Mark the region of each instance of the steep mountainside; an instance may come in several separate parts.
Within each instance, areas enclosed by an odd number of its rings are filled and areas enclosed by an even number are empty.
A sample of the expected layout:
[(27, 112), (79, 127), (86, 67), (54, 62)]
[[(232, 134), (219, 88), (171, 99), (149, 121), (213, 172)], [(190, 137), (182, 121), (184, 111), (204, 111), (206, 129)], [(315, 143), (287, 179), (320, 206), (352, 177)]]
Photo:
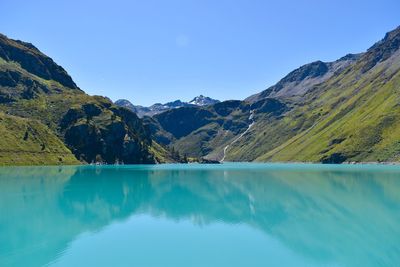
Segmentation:
[(373, 46), (354, 63), (338, 74), (333, 76), (325, 82), (311, 89), (282, 120), (276, 120), (270, 123), (266, 123), (260, 119), (246, 139), (238, 142), (228, 154), (228, 159), (237, 160), (282, 161), (306, 161), (332, 163), (339, 163), (347, 161), (400, 161), (400, 108), (399, 104), (400, 94), (400, 27), (386, 35), (384, 39)]
[[(29, 122), (18, 118), (28, 118), (36, 137), (28, 142), (19, 139), (22, 135), (18, 132), (13, 133), (7, 146), (3, 143), (0, 150), (6, 150), (10, 147), (16, 147), (20, 151), (27, 151), (21, 158), (26, 158), (17, 164), (33, 164), (32, 158), (36, 157), (38, 161), (50, 164), (56, 162), (50, 161), (44, 152), (32, 149), (33, 146), (40, 147), (44, 146), (54, 152), (55, 158), (68, 159), (59, 163), (76, 163), (78, 160), (71, 160), (72, 152), (76, 159), (87, 162), (99, 161), (109, 163), (122, 161), (126, 163), (151, 163), (155, 161), (150, 149), (152, 142), (148, 132), (144, 127), (141, 120), (132, 112), (114, 105), (111, 101), (106, 98), (97, 96), (89, 96), (79, 89), (65, 70), (31, 44), (10, 39), (0, 34), (0, 111), (12, 115), (12, 119), (4, 120), (2, 126), (6, 129), (14, 129), (17, 121), (21, 126)], [(6, 154), (5, 158), (1, 159), (2, 163), (6, 163), (11, 154)], [(51, 143), (58, 147), (46, 146)], [(64, 143), (69, 149), (65, 149)]]
[(349, 54), (344, 57), (336, 61), (327, 63), (319, 61), (304, 65), (290, 73), (275, 85), (255, 95), (248, 97), (245, 101), (253, 102), (268, 97), (283, 97), (300, 96), (304, 94), (315, 86), (324, 82), (333, 76), (339, 73), (362, 56), (362, 54)]
[[(400, 161), (400, 50), (400, 28), (397, 28), (363, 54), (346, 56), (332, 63), (315, 62), (304, 66), (294, 71), (270, 88), (241, 102), (236, 101), (236, 107), (225, 114), (219, 114), (213, 111), (215, 106), (225, 106), (226, 102), (204, 108), (174, 110), (155, 116), (153, 122), (149, 122), (153, 135), (161, 142), (169, 143), (188, 153), (213, 159), (233, 161), (303, 161), (331, 163), (337, 163), (353, 161)], [(275, 104), (265, 109), (265, 102)], [(194, 120), (189, 120), (186, 116), (191, 116)]]
[(220, 101), (201, 95), (196, 97), (192, 100), (188, 102), (182, 102), (181, 100), (177, 100), (172, 102), (164, 103), (166, 104), (157, 103), (149, 107), (146, 107), (137, 105), (133, 105), (130, 101), (123, 99), (117, 100), (114, 104), (118, 106), (127, 108), (134, 112), (141, 118), (145, 116), (153, 116), (169, 110), (184, 107), (208, 106), (214, 104), (219, 103)]

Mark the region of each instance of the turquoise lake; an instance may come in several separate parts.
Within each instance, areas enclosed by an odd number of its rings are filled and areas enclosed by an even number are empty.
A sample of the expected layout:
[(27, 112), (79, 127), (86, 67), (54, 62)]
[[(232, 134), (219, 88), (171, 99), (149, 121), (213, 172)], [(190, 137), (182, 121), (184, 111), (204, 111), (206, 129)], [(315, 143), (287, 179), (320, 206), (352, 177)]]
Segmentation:
[(339, 266), (400, 266), (400, 166), (343, 166), (284, 164), (227, 164), (218, 165), (185, 165), (45, 167), (10, 167), (0, 168), (0, 266), (166, 266)]

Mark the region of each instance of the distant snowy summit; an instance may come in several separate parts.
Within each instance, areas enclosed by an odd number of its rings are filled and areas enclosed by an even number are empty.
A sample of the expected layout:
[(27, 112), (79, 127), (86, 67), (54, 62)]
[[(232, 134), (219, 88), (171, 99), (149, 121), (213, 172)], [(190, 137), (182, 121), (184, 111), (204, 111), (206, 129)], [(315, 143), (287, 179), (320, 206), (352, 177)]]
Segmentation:
[(138, 105), (133, 105), (129, 100), (121, 99), (114, 102), (118, 106), (124, 107), (131, 110), (136, 113), (140, 117), (149, 116), (153, 116), (160, 113), (173, 109), (183, 107), (202, 106), (206, 106), (215, 104), (221, 101), (217, 100), (201, 95), (194, 98), (188, 102), (184, 102), (180, 100), (169, 102), (164, 104), (158, 103), (151, 105), (153, 106), (146, 107)]
[(187, 103), (198, 106), (206, 106), (215, 104), (221, 102), (218, 100), (212, 99), (212, 98), (201, 95), (194, 98), (194, 99)]

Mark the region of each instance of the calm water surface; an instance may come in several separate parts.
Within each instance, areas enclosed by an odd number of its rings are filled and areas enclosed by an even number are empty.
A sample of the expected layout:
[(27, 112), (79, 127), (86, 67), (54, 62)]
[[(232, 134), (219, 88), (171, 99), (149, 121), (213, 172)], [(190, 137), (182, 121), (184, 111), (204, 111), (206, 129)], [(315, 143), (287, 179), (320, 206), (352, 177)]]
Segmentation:
[(400, 166), (341, 166), (242, 164), (216, 165), (105, 166), (59, 167), (34, 167), (0, 168), (0, 266), (175, 266), (364, 266), (400, 266)]

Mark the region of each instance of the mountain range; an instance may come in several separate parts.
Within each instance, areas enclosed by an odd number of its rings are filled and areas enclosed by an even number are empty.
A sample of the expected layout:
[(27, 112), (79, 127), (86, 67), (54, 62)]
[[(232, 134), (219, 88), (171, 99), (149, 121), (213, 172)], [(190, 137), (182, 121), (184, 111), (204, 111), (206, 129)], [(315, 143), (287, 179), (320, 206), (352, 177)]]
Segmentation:
[(217, 161), (317, 162), (328, 163), (363, 162), (399, 162), (400, 155), (400, 27), (390, 32), (365, 52), (347, 55), (333, 62), (318, 61), (302, 66), (290, 73), (273, 86), (243, 100), (218, 101), (200, 96), (189, 102), (177, 101), (145, 107), (135, 106), (126, 100), (119, 100), (113, 103), (106, 97), (86, 95), (74, 82), (65, 70), (31, 44), (0, 36), (0, 132), (3, 137), (0, 141), (0, 164), (72, 164), (80, 162), (99, 162), (150, 163), (172, 161), (171, 150), (196, 158)]
[(180, 100), (177, 100), (163, 104), (159, 103), (154, 104), (148, 107), (137, 105), (133, 105), (129, 100), (123, 99), (117, 100), (114, 104), (118, 106), (127, 108), (134, 112), (141, 118), (145, 116), (151, 116), (173, 109), (184, 107), (203, 106), (207, 106), (215, 104), (221, 101), (217, 100), (201, 95), (200, 95), (188, 102), (184, 102)]
[(319, 61), (302, 66), (290, 73), (275, 85), (242, 101), (227, 101), (206, 107), (189, 107), (168, 111), (154, 116), (145, 120), (152, 131), (153, 138), (162, 143), (170, 145), (191, 156), (204, 157), (215, 160), (242, 161), (316, 162), (331, 163), (356, 162), (394, 162), (400, 160), (400, 91), (400, 27), (391, 32), (365, 52), (354, 55), (350, 54), (334, 62), (326, 63)]

